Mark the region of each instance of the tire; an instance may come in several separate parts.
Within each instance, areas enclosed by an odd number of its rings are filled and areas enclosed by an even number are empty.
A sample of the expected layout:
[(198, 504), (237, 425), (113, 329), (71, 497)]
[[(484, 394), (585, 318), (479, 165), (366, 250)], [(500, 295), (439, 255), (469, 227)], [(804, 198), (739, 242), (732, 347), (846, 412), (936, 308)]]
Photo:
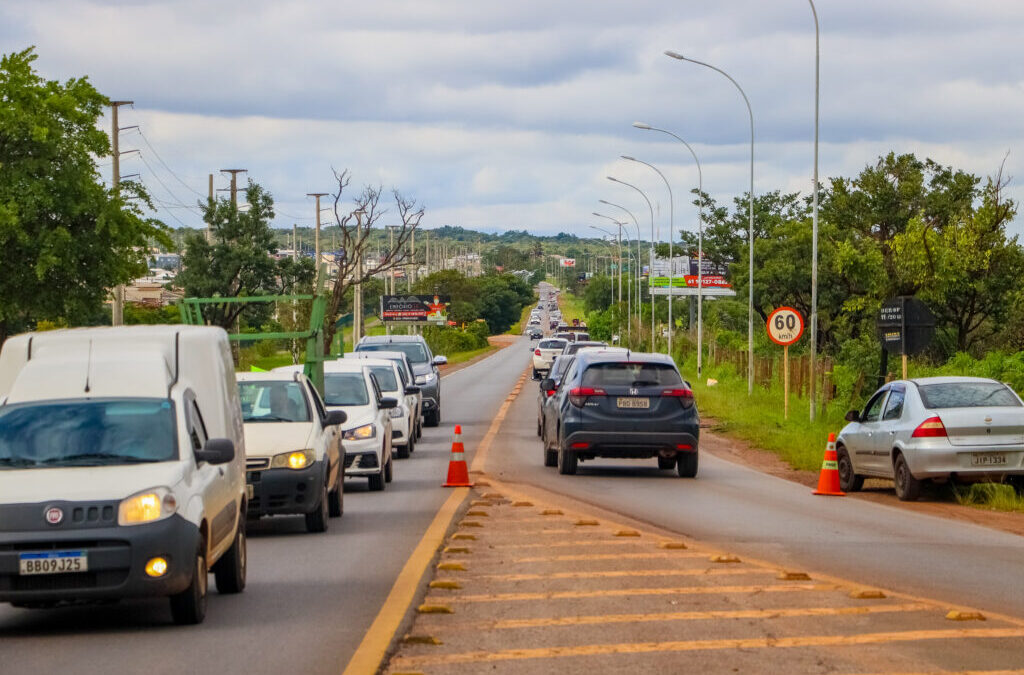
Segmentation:
[(844, 492), (856, 492), (862, 489), (865, 477), (854, 473), (852, 461), (845, 446), (839, 445), (837, 448), (837, 463), (838, 469), (840, 490)]
[(575, 452), (570, 452), (562, 448), (556, 449), (556, 462), (559, 474), (564, 475), (576, 475), (578, 464), (578, 457)]
[(898, 453), (894, 460), (894, 484), (897, 497), (901, 501), (916, 501), (920, 496), (922, 481), (914, 478), (910, 470), (902, 453)]
[(678, 455), (676, 468), (679, 477), (684, 478), (695, 478), (698, 472), (699, 459), (699, 455), (697, 451), (683, 453)]
[(1015, 493), (1018, 497), (1024, 496), (1024, 476), (1015, 475), (1006, 477), (1006, 483), (1010, 485), (1014, 489)]
[(409, 440), (407, 445), (409, 454), (412, 454), (415, 450), (415, 446), (416, 434), (414, 428), (409, 435)]
[(384, 478), (386, 483), (391, 483), (393, 479), (393, 458), (389, 458), (389, 459), (385, 466), (384, 471)]
[(558, 453), (557, 449), (553, 450), (545, 447), (544, 450), (544, 467), (554, 467), (558, 466)]
[(542, 437), (543, 433), (543, 425), (540, 417), (538, 417), (537, 426), (537, 435), (538, 437)]
[(238, 524), (234, 541), (231, 547), (218, 561), (213, 568), (217, 590), (221, 594), (234, 594), (242, 592), (246, 586), (247, 563), (247, 541), (245, 521), (242, 517)]
[(381, 467), (381, 470), (376, 474), (368, 476), (368, 486), (370, 491), (383, 491), (385, 487), (384, 467)]
[(440, 420), (440, 415), (439, 410), (430, 411), (425, 414), (425, 423), (427, 427), (435, 427), (439, 426)]
[[(328, 505), (329, 509), (329, 516), (333, 518), (342, 517), (344, 510), (344, 497), (343, 476), (339, 475), (335, 489), (329, 493)], [(344, 471), (339, 468), (339, 472)]]
[(305, 514), (305, 524), (307, 532), (314, 533), (320, 533), (324, 532), (328, 529), (329, 509), (329, 494), (326, 481), (322, 484), (320, 499), (316, 507), (312, 512)]
[(173, 620), (177, 625), (194, 625), (202, 623), (205, 617), (207, 604), (208, 582), (208, 570), (202, 541), (196, 551), (196, 560), (191, 583), (185, 590), (170, 597), (170, 607)]
[(396, 457), (399, 459), (407, 459), (410, 454), (410, 445), (408, 444), (396, 446)]
[(539, 380), (539, 372), (534, 368), (532, 371), (532, 379), (535, 380)]
[(671, 470), (676, 468), (676, 457), (662, 457), (661, 456), (657, 457), (659, 470)]
[(423, 425), (421, 421), (418, 421), (416, 425), (416, 439), (419, 440), (422, 436), (422, 429)]

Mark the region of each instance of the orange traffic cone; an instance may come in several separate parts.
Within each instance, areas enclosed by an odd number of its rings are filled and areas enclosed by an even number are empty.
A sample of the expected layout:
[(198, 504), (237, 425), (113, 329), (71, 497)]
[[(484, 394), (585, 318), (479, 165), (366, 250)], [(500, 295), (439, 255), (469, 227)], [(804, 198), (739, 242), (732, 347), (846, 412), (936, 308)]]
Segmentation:
[(456, 425), (454, 431), (455, 437), (452, 444), (452, 452), (447, 475), (447, 480), (443, 487), (474, 487), (469, 479), (468, 468), (464, 455), (464, 448), (460, 439), (461, 433), (461, 425)]
[(834, 433), (830, 433), (820, 474), (817, 490), (814, 491), (813, 495), (842, 496), (846, 495), (840, 489), (838, 468)]

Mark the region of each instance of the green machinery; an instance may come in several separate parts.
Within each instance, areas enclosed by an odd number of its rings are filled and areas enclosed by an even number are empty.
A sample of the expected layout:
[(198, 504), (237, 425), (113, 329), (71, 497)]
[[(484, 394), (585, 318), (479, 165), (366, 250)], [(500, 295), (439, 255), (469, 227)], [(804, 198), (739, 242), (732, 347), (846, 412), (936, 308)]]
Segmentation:
[[(183, 298), (179, 303), (179, 307), (182, 323), (192, 325), (204, 325), (202, 306), (213, 304), (239, 304), (312, 300), (309, 330), (290, 332), (247, 333), (229, 334), (229, 339), (235, 341), (306, 339), (306, 355), (303, 373), (311, 380), (322, 396), (324, 389), (324, 362), (337, 357), (325, 354), (324, 345), (324, 320), (326, 312), (327, 298), (323, 293), (323, 279), (325, 275), (321, 272), (315, 293), (311, 295), (282, 295), (198, 298)], [(339, 345), (339, 354), (344, 346)]]

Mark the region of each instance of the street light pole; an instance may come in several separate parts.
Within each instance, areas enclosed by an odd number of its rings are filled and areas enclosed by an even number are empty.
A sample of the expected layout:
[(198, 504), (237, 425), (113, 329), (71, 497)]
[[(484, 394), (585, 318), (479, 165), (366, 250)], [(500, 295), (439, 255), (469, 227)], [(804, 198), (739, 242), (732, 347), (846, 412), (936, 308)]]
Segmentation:
[(754, 148), (755, 138), (753, 113), (747, 96), (742, 88), (728, 73), (717, 67), (704, 62), (689, 58), (668, 49), (666, 55), (677, 60), (686, 61), (714, 70), (728, 79), (739, 91), (747, 107), (750, 121), (750, 183), (748, 208), (749, 224), (748, 228), (749, 268), (748, 287), (749, 291), (748, 306), (748, 395), (752, 395), (754, 380), (754, 356), (753, 319), (754, 310), (753, 297), (754, 251), (753, 205), (754, 183)]
[(641, 292), (640, 283), (640, 239), (641, 237), (639, 224), (634, 214), (623, 206), (600, 199), (599, 203), (615, 207), (627, 213), (633, 221), (637, 231), (636, 250), (637, 250), (636, 257), (637, 269), (634, 275), (636, 282), (636, 296), (638, 300), (637, 309), (638, 326), (640, 319)]
[(667, 346), (667, 355), (672, 356), (672, 339), (674, 331), (673, 310), (673, 301), (674, 278), (673, 261), (672, 242), (674, 234), (674, 200), (670, 184), (662, 172), (654, 165), (630, 156), (621, 155), (621, 158), (630, 161), (636, 162), (647, 166), (655, 171), (662, 179), (668, 190), (670, 198), (670, 217), (669, 240), (669, 285), (668, 322), (669, 326)]
[[(618, 227), (617, 234), (612, 234), (602, 228), (591, 226), (593, 228), (609, 234), (609, 235), (617, 238), (617, 244), (618, 264), (617, 268), (619, 301), (621, 304), (622, 292), (622, 228), (625, 223), (616, 220), (608, 216), (593, 211), (593, 215), (611, 220)], [(630, 319), (632, 310), (631, 305), (632, 291), (627, 293), (627, 340), (631, 340), (631, 323)], [(629, 280), (627, 276), (627, 290), (629, 290)], [(629, 250), (627, 236), (627, 254)]]
[(809, 411), (810, 421), (816, 421), (816, 378), (818, 317), (817, 312), (818, 278), (818, 232), (819, 198), (818, 160), (819, 138), (820, 34), (817, 12), (813, 0), (809, 0), (815, 24), (815, 109), (814, 132), (812, 235), (811, 306), (810, 329), (810, 348), (811, 376), (809, 384), (810, 407)]
[[(650, 256), (650, 274), (649, 279), (653, 277), (653, 273), (655, 231), (653, 207), (649, 199), (641, 189), (631, 184), (611, 176), (606, 176), (608, 180), (624, 185), (633, 189), (641, 195), (649, 206), (651, 229)], [(652, 293), (651, 298), (651, 351), (654, 352), (655, 336), (655, 311), (654, 296)]]
[(698, 353), (697, 358), (697, 371), (698, 381), (702, 376), (702, 311), (703, 289), (703, 251), (702, 247), (703, 231), (703, 218), (702, 214), (703, 196), (702, 168), (698, 157), (690, 144), (674, 133), (665, 129), (657, 128), (641, 122), (634, 122), (633, 126), (639, 129), (657, 131), (671, 136), (682, 143), (689, 151), (694, 158), (698, 172), (698, 266), (697, 340)]

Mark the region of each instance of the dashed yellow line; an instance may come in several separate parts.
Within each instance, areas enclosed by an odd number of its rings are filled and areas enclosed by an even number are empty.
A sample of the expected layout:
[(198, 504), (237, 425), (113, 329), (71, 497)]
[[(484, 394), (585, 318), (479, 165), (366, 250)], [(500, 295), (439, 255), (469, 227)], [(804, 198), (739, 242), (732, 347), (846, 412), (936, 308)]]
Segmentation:
[(713, 569), (695, 568), (689, 569), (620, 570), (606, 571), (588, 571), (558, 572), (535, 574), (508, 574), (480, 575), (476, 578), (499, 581), (526, 581), (552, 579), (586, 579), (632, 577), (689, 576), (722, 576), (770, 574), (774, 572), (757, 568), (753, 569), (739, 568), (717, 568)]
[[(608, 589), (588, 591), (557, 591), (549, 592), (455, 595), (444, 598), (445, 602), (456, 603), (509, 602), (516, 601), (547, 600), (618, 597), (629, 596), (738, 594), (814, 591), (836, 590), (836, 585), (812, 584), (788, 584), (784, 585), (754, 585), (740, 586), (694, 587), (639, 588), (631, 589)], [(432, 602), (431, 597), (424, 602)]]
[(899, 604), (830, 608), (801, 608), (694, 611), (664, 613), (624, 614), (506, 620), (498, 621), (488, 628), (506, 629), (607, 624), (730, 619), (764, 619), (856, 615), (926, 611), (935, 609), (926, 603)]
[(1018, 638), (1024, 637), (1024, 629), (1016, 628), (976, 629), (928, 630), (842, 635), (803, 636), (770, 638), (748, 638), (590, 645), (504, 650), (492, 652), (479, 651), (442, 655), (430, 655), (396, 658), (392, 664), (395, 668), (472, 663), (482, 663), (502, 661), (608, 655), (748, 649), (848, 646), (931, 640), (985, 639)]
[(694, 551), (685, 552), (655, 552), (633, 553), (593, 554), (585, 554), (531, 557), (515, 559), (511, 562), (518, 563), (585, 561), (616, 560), (631, 559), (631, 560), (656, 559), (704, 558), (708, 554)]

